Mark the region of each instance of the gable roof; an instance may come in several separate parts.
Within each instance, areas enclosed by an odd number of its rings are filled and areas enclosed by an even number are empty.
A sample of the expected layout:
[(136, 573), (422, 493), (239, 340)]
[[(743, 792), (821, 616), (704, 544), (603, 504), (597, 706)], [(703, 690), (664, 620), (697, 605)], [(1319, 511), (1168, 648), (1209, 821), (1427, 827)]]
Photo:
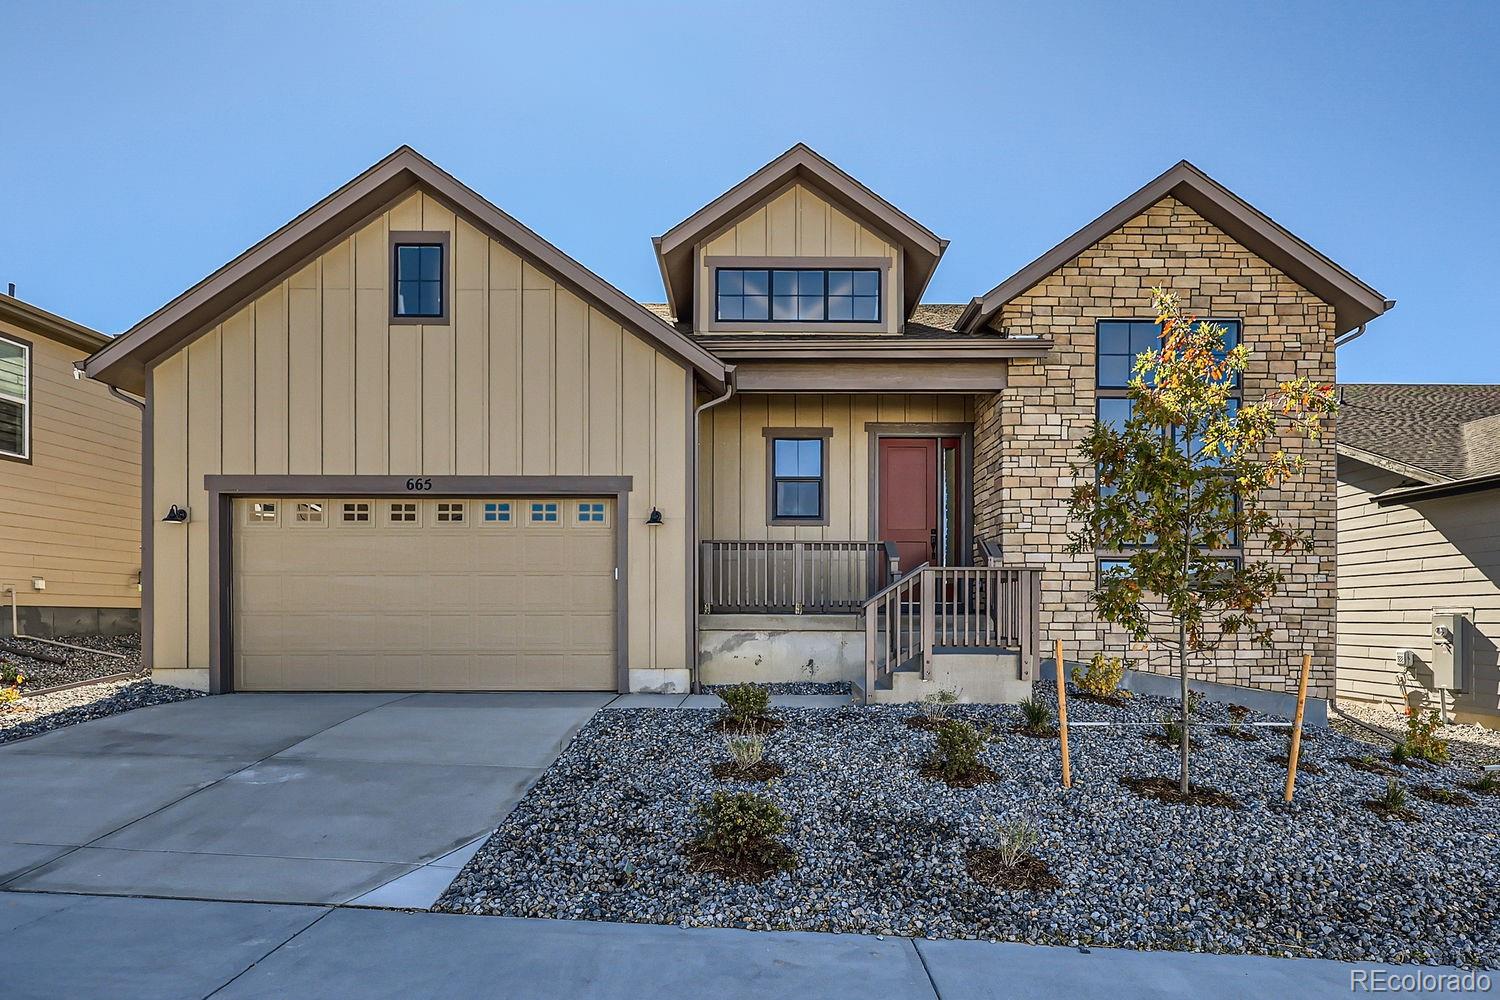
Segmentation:
[(1425, 484), (1439, 484), (1500, 474), (1500, 385), (1412, 384), (1346, 384), (1341, 387), (1342, 401), (1337, 420), (1336, 449), (1340, 454), (1394, 471)]
[(653, 241), (667, 292), (669, 313), (680, 321), (690, 321), (693, 292), (693, 247), (715, 235), (746, 212), (774, 196), (790, 184), (800, 181), (819, 191), (854, 216), (891, 237), (902, 248), (905, 301), (910, 316), (949, 243), (932, 232), (803, 143), (799, 142)]
[(458, 213), (538, 265), (625, 324), (688, 364), (713, 387), (723, 386), (726, 366), (671, 326), (412, 149), (404, 145), (118, 337), (87, 360), (85, 370), (89, 376), (137, 393), (144, 392), (146, 365), (207, 331), (212, 325), (353, 231), (407, 192), (420, 187), (449, 204)]
[(1337, 333), (1342, 334), (1382, 314), (1395, 304), (1184, 159), (982, 296), (972, 300), (957, 325), (968, 331), (988, 323), (1006, 304), (1167, 196), (1175, 197), (1245, 247), (1336, 308)]
[(0, 319), (15, 325), (31, 333), (88, 353), (95, 352), (112, 341), (109, 336), (55, 314), (10, 295), (0, 294)]

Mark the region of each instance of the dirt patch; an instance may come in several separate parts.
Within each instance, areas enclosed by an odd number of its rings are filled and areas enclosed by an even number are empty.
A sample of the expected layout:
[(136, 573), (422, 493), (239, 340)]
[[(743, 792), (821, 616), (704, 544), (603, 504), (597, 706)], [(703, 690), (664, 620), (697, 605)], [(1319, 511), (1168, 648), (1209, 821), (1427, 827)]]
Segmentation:
[(1336, 759), (1354, 769), (1368, 773), (1389, 777), (1395, 776), (1397, 772), (1391, 767), (1372, 757), (1362, 758), (1358, 757), (1344, 756)]
[(936, 761), (929, 759), (919, 767), (919, 772), (923, 777), (946, 782), (950, 787), (963, 788), (972, 788), (980, 785), (998, 782), (1001, 778), (994, 770), (980, 763), (958, 775), (946, 774)]
[(1249, 716), (1250, 709), (1241, 705), (1229, 705), (1227, 709), (1228, 713), (1232, 718), (1241, 720)]
[(1161, 776), (1139, 777), (1124, 776), (1119, 779), (1121, 785), (1141, 796), (1172, 804), (1235, 809), (1242, 808), (1241, 803), (1230, 794), (1208, 786), (1192, 786), (1186, 795), (1180, 789), (1178, 781)]
[(1412, 794), (1421, 799), (1433, 803), (1464, 808), (1471, 808), (1477, 805), (1476, 800), (1461, 792), (1439, 786), (1417, 785), (1412, 788)]
[(772, 734), (784, 728), (785, 722), (770, 716), (761, 716), (750, 720), (738, 720), (728, 717), (720, 717), (710, 726), (713, 730), (727, 735), (744, 736), (762, 736)]
[(931, 732), (936, 730), (938, 723), (943, 720), (923, 715), (908, 716), (904, 720), (904, 724), (908, 729)]
[(1059, 730), (1054, 727), (1038, 730), (1019, 727), (1013, 730), (1013, 734), (1040, 740), (1051, 740), (1059, 738)]
[(1462, 787), (1471, 792), (1483, 795), (1491, 795), (1500, 796), (1500, 782), (1485, 783), (1482, 778), (1461, 782)]
[[(1299, 756), (1297, 769), (1300, 774), (1319, 775), (1325, 770), (1322, 766), (1310, 760), (1305, 756)], [(1280, 754), (1272, 754), (1265, 759), (1275, 765), (1281, 770), (1286, 771), (1289, 761), (1288, 756)]]
[(1243, 742), (1259, 742), (1261, 738), (1258, 732), (1251, 728), (1247, 727), (1236, 729), (1225, 729), (1223, 732), (1226, 737)]
[(715, 778), (723, 781), (764, 782), (782, 776), (785, 772), (780, 764), (763, 760), (747, 766), (741, 766), (737, 761), (719, 761), (713, 765), (711, 770)]
[(1070, 690), (1067, 697), (1071, 701), (1080, 701), (1104, 705), (1116, 708), (1124, 708), (1128, 703), (1128, 699), (1119, 695), (1105, 696), (1079, 692), (1075, 693)]
[(682, 850), (695, 871), (713, 874), (730, 881), (750, 883), (762, 882), (778, 873), (795, 869), (799, 863), (794, 851), (782, 844), (773, 842), (764, 845), (752, 856), (727, 857), (705, 849), (691, 841)]
[(1033, 855), (1024, 855), (1013, 865), (1008, 866), (1002, 863), (1000, 850), (993, 848), (974, 848), (965, 855), (967, 871), (974, 880), (990, 888), (1003, 891), (1049, 892), (1061, 886), (1060, 880), (1051, 873), (1045, 862)]
[(1410, 823), (1421, 821), (1421, 816), (1408, 807), (1393, 808), (1378, 800), (1368, 800), (1363, 803), (1364, 807), (1387, 820), (1399, 820)]

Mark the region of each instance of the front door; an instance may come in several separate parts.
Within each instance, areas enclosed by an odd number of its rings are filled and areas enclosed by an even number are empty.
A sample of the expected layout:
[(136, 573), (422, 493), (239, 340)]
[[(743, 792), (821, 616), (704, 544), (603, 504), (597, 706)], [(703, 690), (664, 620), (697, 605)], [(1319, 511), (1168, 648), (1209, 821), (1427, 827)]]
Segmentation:
[(902, 438), (887, 437), (879, 439), (878, 461), (878, 539), (895, 543), (900, 554), (900, 568), (903, 573), (925, 562), (937, 563), (942, 560), (934, 557), (939, 545), (939, 463), (941, 440), (936, 438)]

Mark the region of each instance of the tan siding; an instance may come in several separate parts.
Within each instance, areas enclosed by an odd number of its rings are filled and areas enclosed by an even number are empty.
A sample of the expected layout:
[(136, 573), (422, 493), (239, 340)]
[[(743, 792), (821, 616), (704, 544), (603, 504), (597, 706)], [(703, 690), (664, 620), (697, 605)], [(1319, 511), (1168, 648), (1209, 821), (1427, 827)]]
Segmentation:
[[(1396, 654), (1410, 648), (1424, 665), (1430, 659), (1432, 613), (1439, 608), (1473, 609), (1477, 634), (1473, 691), (1459, 698), (1456, 708), (1460, 716), (1483, 715), (1492, 725), (1500, 712), (1500, 676), (1495, 649), (1500, 642), (1500, 495), (1492, 491), (1425, 502), (1415, 506), (1375, 506), (1374, 496), (1402, 484), (1402, 477), (1349, 458), (1338, 459), (1338, 693), (1341, 698), (1405, 705)], [(1415, 693), (1421, 685), (1408, 681), (1408, 690)]]
[[(636, 672), (686, 669), (687, 508), (685, 490), (689, 375), (670, 358), (433, 200), (412, 196), (360, 229), (156, 368), (157, 502), (193, 502), (195, 516), (187, 531), (156, 531), (156, 660), (159, 667), (207, 667), (207, 510), (187, 490), (209, 472), (361, 474), (630, 475), (635, 483), (628, 510), (630, 667)], [(454, 253), (451, 323), (423, 326), (389, 324), (389, 232), (419, 229), (449, 232)], [(644, 523), (653, 503), (662, 509), (666, 526), (647, 529)]]
[[(31, 462), (0, 460), (0, 587), (15, 584), (18, 603), (24, 606), (131, 608), (140, 604), (137, 580), (140, 567), (140, 422), (138, 409), (110, 396), (102, 384), (74, 379), (73, 364), (86, 354), (9, 323), (0, 323), (0, 333), (31, 343)], [(37, 592), (30, 583), (35, 576), (45, 580), (45, 590)]]

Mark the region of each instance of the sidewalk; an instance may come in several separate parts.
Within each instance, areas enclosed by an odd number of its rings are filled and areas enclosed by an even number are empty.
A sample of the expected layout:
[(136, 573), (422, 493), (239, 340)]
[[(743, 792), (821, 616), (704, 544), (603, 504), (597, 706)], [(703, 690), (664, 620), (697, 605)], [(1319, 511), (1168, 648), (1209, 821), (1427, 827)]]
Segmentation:
[(914, 1000), (1089, 998), (1136, 1000), (1351, 997), (1351, 965), (1323, 961), (1065, 948), (967, 942), (479, 917), (367, 909), (0, 892), (0, 937), (6, 942), (2, 993), (10, 1000), (108, 998), (114, 1000), (317, 998), (361, 1000), (504, 996), (536, 1000), (655, 998), (776, 1000), (780, 998)]

